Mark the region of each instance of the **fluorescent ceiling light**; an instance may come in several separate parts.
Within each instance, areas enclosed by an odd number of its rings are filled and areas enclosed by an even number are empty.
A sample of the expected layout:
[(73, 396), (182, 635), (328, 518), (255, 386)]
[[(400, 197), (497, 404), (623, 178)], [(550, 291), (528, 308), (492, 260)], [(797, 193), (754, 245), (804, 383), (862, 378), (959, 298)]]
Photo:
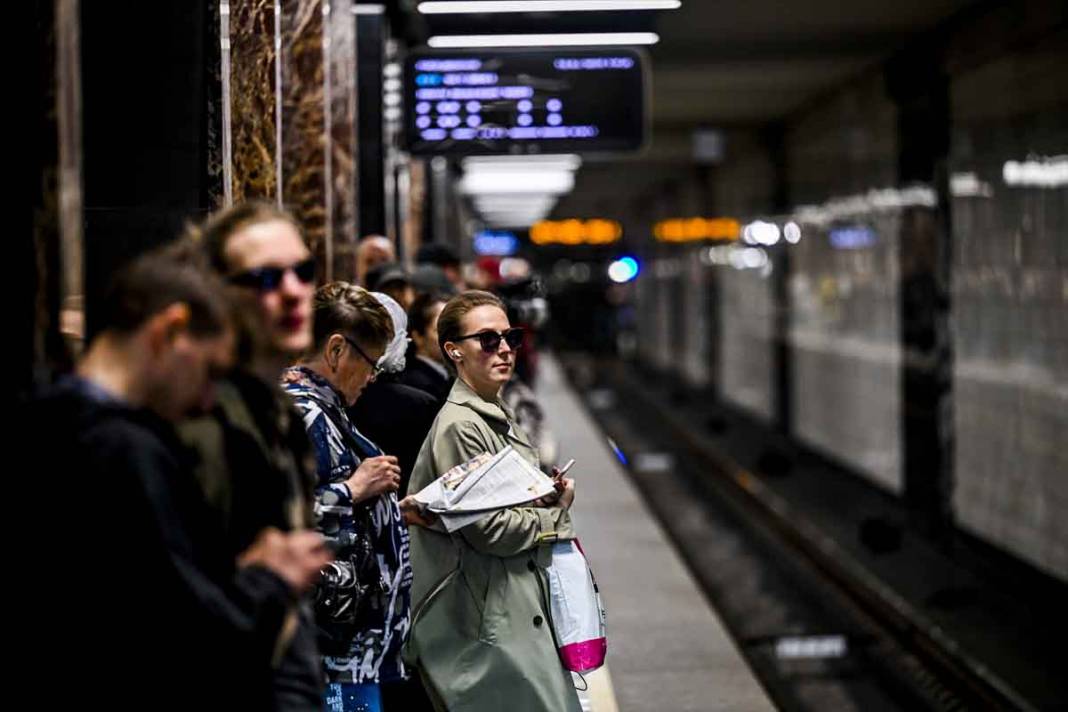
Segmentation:
[(478, 35), (444, 35), (431, 37), (428, 41), (428, 45), (433, 48), (513, 47), (552, 46), (632, 45), (650, 45), (659, 42), (657, 33), (643, 32), (631, 33), (580, 33), (534, 34)]
[(487, 170), (495, 171), (516, 169), (525, 171), (548, 170), (556, 171), (571, 170), (577, 170), (581, 165), (582, 161), (579, 155), (571, 154), (545, 154), (515, 157), (509, 156), (490, 156), (470, 157), (463, 159), (464, 172)]
[(479, 210), (479, 213), (485, 217), (491, 218), (510, 217), (528, 217), (536, 219), (544, 216), (548, 214), (553, 206), (545, 206), (534, 209), (511, 209), (489, 210)]
[(425, 14), (461, 14), (484, 13), (607, 11), (632, 10), (665, 10), (678, 9), (681, 5), (680, 0), (480, 0), (474, 1), (431, 1), (418, 3), (418, 12)]
[(505, 208), (479, 208), (478, 211), (481, 215), (490, 217), (506, 215), (511, 216), (517, 215), (532, 216), (543, 216), (548, 214), (553, 207), (552, 203), (547, 205), (537, 206), (530, 208), (521, 208), (517, 207)]
[(514, 215), (516, 214), (542, 216), (547, 215), (554, 206), (553, 202), (547, 204), (532, 206), (503, 206), (499, 207), (483, 206), (476, 206), (477, 212), (484, 216)]
[(549, 206), (536, 210), (477, 210), (478, 214), (485, 219), (512, 219), (521, 218), (536, 221), (545, 217), (551, 212), (553, 206)]
[(1007, 161), (1003, 167), (1003, 178), (1006, 184), (1012, 186), (1023, 186), (1053, 188), (1068, 185), (1068, 156), (1056, 156), (1037, 159), (1031, 158), (1025, 161)]
[(481, 212), (491, 213), (514, 212), (532, 212), (547, 211), (552, 208), (556, 201), (554, 197), (542, 197), (540, 196), (532, 200), (523, 200), (512, 202), (497, 201), (483, 202), (476, 199), (475, 206)]
[(556, 199), (556, 195), (540, 194), (480, 194), (473, 197), (475, 204), (480, 207), (490, 208), (540, 206), (553, 203)]
[(574, 177), (569, 171), (558, 172), (540, 171), (510, 171), (480, 171), (466, 174), (461, 181), (461, 192), (470, 195), (476, 194), (521, 193), (544, 193), (557, 194), (570, 192), (574, 186)]

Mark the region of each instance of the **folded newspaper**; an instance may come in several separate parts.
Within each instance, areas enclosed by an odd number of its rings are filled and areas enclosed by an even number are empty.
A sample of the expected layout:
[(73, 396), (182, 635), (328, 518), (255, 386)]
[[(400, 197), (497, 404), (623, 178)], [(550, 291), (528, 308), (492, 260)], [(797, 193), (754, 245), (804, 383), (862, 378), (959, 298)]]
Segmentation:
[(521, 505), (555, 492), (553, 481), (523, 458), (513, 447), (508, 446), (496, 454), (483, 453), (449, 470), (415, 495), (414, 499), (431, 512), (439, 516), (441, 525), (450, 533), (476, 521), (495, 510)]

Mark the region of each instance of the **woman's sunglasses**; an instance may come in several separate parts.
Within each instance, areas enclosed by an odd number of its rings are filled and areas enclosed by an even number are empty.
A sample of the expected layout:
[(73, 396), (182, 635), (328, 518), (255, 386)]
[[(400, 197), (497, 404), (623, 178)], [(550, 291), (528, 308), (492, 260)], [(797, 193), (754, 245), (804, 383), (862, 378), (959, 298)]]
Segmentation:
[(235, 274), (227, 278), (229, 282), (239, 286), (253, 288), (261, 292), (270, 292), (278, 289), (287, 272), (292, 271), (300, 282), (307, 284), (314, 282), (316, 271), (316, 264), (314, 258), (309, 258), (288, 267), (262, 267)]
[(479, 340), (480, 346), (483, 352), (488, 353), (497, 353), (502, 339), (506, 342), (511, 350), (518, 350), (522, 344), (524, 337), (524, 329), (519, 327), (508, 329), (504, 333), (493, 331), (485, 331), (456, 338), (451, 341), (456, 342), (476, 338)]

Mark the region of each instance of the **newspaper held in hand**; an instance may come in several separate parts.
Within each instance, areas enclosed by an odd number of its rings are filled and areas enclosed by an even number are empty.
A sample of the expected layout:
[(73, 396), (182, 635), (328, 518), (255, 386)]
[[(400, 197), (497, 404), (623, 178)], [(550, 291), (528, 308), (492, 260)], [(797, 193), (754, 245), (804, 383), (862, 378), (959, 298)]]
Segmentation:
[(513, 447), (508, 446), (496, 454), (483, 453), (449, 470), (415, 495), (414, 499), (431, 512), (438, 515), (445, 530), (451, 533), (480, 519), (490, 512), (528, 503), (555, 491), (553, 481), (523, 458)]

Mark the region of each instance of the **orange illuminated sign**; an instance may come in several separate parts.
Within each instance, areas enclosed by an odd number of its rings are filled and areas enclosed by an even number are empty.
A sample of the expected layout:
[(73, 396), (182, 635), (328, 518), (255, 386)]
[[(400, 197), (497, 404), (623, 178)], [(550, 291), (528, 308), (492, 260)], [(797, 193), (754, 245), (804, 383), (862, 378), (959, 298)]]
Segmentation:
[(571, 219), (554, 221), (541, 221), (533, 225), (530, 230), (530, 240), (537, 245), (607, 245), (618, 241), (622, 236), (622, 225), (616, 221), (604, 219), (592, 219), (586, 220)]
[(739, 239), (741, 232), (741, 225), (739, 221), (729, 218), (708, 218), (694, 217), (670, 219), (658, 222), (654, 225), (653, 232), (655, 239), (662, 242), (670, 242), (677, 243), (707, 240), (718, 240), (735, 241)]

